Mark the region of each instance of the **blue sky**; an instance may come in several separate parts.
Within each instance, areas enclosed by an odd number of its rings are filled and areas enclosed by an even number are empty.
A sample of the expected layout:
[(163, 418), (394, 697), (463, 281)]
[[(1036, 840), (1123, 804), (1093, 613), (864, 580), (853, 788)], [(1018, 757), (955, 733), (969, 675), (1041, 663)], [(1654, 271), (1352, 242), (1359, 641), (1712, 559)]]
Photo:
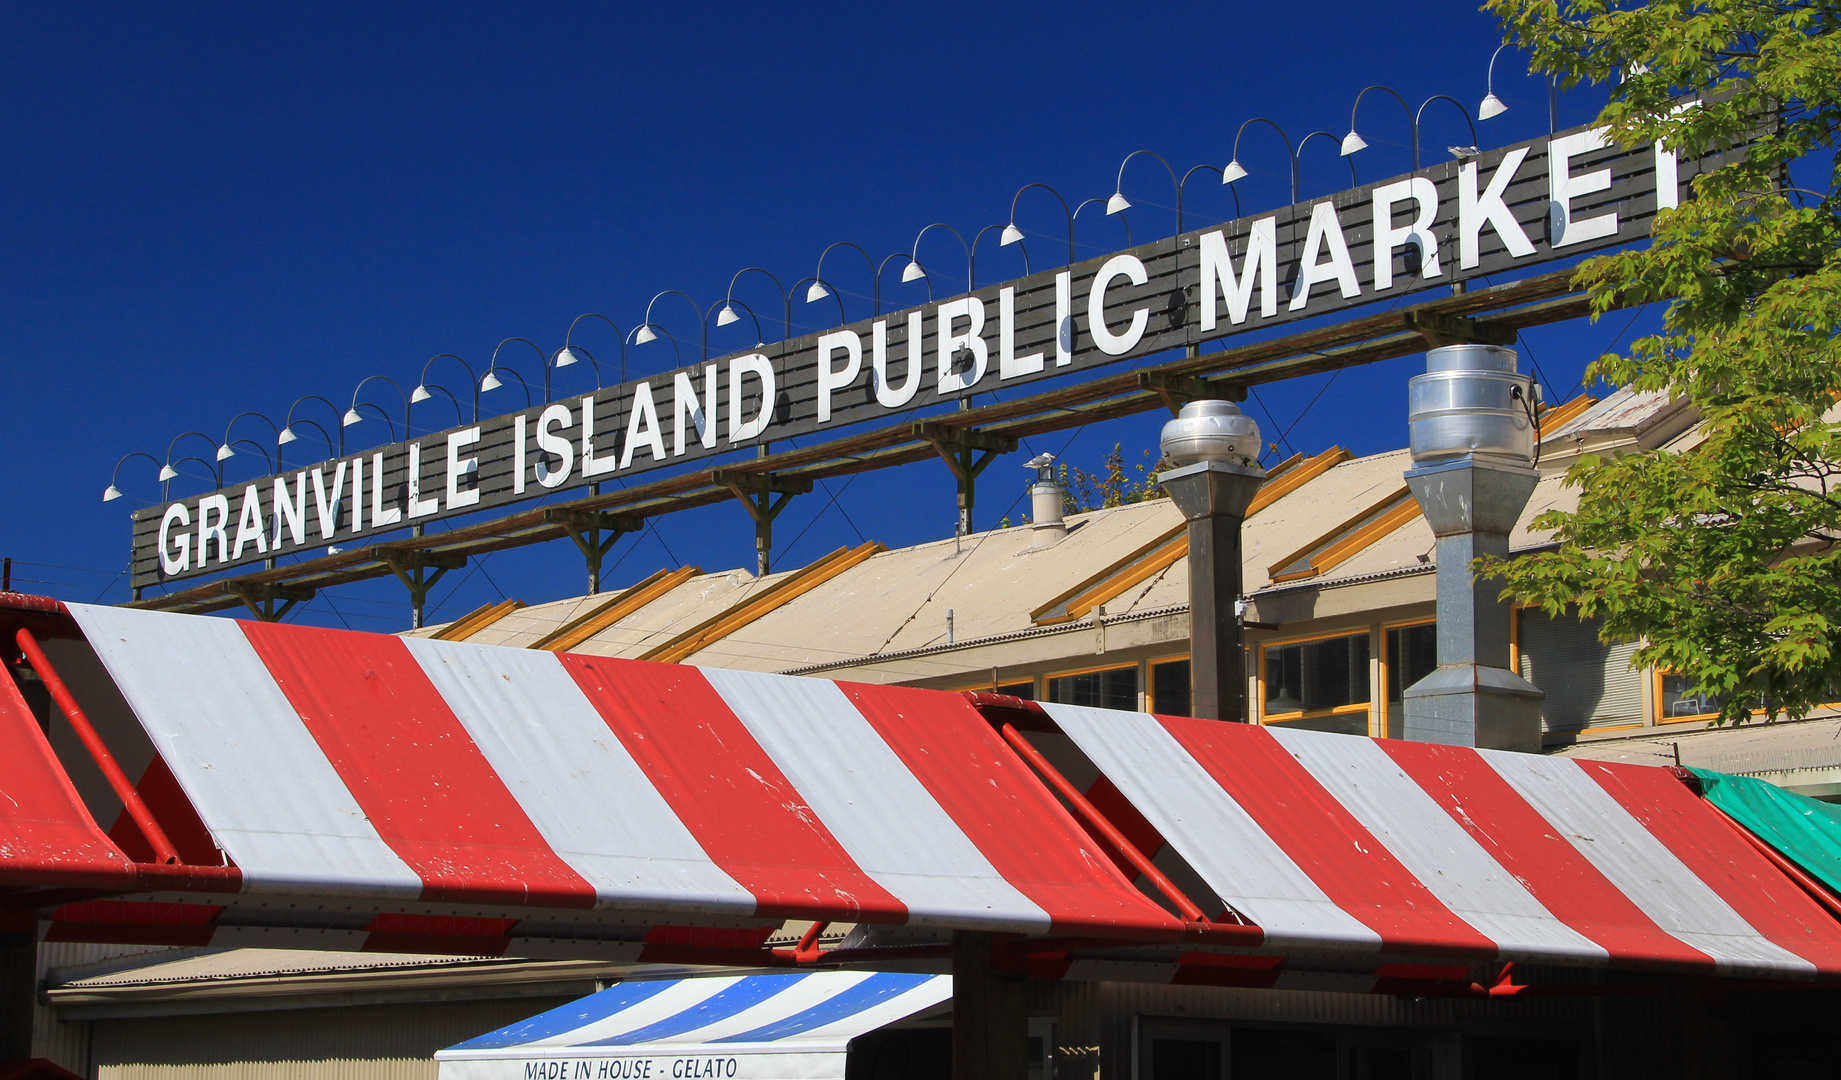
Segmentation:
[[(966, 231), (1007, 220), (1012, 193), (1030, 181), (1051, 184), (1071, 200), (1110, 194), (1121, 158), (1154, 149), (1178, 167), (1224, 163), (1241, 120), (1266, 115), (1292, 133), (1347, 130), (1351, 102), (1365, 84), (1387, 84), (1413, 102), (1444, 92), (1475, 108), (1500, 30), (1468, 3), (1371, 4), (955, 5), (103, 5), (13, 5), (0, 14), (0, 275), (7, 422), (0, 429), (0, 554), (14, 558), (16, 588), (82, 601), (127, 599), (128, 511), (158, 497), (152, 467), (137, 459), (120, 471), (126, 500), (98, 499), (124, 453), (164, 455), (173, 436), (192, 429), (216, 439), (243, 409), (278, 418), (303, 394), (347, 401), (359, 379), (380, 373), (412, 386), (427, 357), (453, 351), (481, 368), (499, 340), (520, 335), (552, 350), (575, 315), (596, 310), (630, 328), (659, 289), (682, 289), (709, 305), (745, 265), (803, 278), (827, 243), (848, 239), (879, 255), (909, 248), (922, 225), (941, 220)], [(956, 510), (946, 468), (932, 462), (840, 480), (794, 502), (776, 528), (776, 563), (794, 567), (862, 537), (897, 546), (951, 535)], [(1364, 454), (1403, 445), (1410, 358), (1263, 389), (1256, 419), (1301, 451), (1341, 444)], [(611, 555), (610, 588), (669, 565), (752, 566), (753, 531), (738, 505), (671, 515)], [(565, 542), (480, 559), (435, 590), (430, 619), (447, 618), (507, 594), (536, 602), (582, 591), (580, 556)], [(1655, 322), (1653, 314), (1534, 330), (1525, 340), (1559, 398), (1600, 351)], [(337, 588), (302, 611), (305, 621), (383, 630), (407, 625), (407, 598), (392, 580)], [(1511, 111), (1479, 126), (1485, 148), (1543, 132), (1546, 94), (1513, 51), (1498, 61), (1495, 89)], [(1408, 171), (1407, 122), (1391, 101), (1370, 94), (1359, 126), (1371, 147), (1354, 159), (1363, 182)], [(1165, 417), (1148, 414), (1030, 445), (1091, 469), (1115, 441), (1136, 461)], [(1126, 179), (1135, 238), (1170, 231), (1168, 179), (1140, 159)], [(1254, 175), (1239, 185), (1247, 211), (1288, 203), (1281, 151), (1250, 136), (1241, 156)], [(978, 525), (991, 525), (1023, 492), (1025, 454), (995, 462), (980, 488)], [(1348, 187), (1348, 166), (1320, 139), (1302, 163), (1305, 196)], [(1113, 223), (1083, 220), (1082, 258), (1124, 245)], [(1426, 146), (1468, 141), (1461, 119), (1429, 110)], [(1060, 214), (1026, 198), (1018, 222), (1031, 235), (1058, 234)], [(1190, 218), (1233, 216), (1213, 184), (1190, 188)], [(1561, 99), (1561, 127), (1589, 120), (1602, 95), (1583, 89)], [(629, 354), (635, 373), (676, 366), (658, 343)], [(827, 262), (827, 275), (867, 293), (867, 273)], [(246, 453), (228, 464), (232, 478), (263, 472)]]

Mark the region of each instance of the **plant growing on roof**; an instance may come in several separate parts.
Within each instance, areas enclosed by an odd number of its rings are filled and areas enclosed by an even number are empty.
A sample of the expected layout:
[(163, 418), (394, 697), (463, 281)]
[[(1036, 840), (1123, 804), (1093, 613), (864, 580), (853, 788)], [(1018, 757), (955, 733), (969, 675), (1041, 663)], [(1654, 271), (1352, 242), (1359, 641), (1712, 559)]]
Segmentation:
[(1590, 259), (1576, 273), (1599, 313), (1618, 305), (1666, 302), (1662, 330), (1592, 364), (1587, 377), (1687, 398), (1703, 418), (1698, 444), (1687, 449), (1582, 457), (1565, 479), (1581, 492), (1576, 510), (1547, 512), (1534, 523), (1552, 532), (1560, 547), (1478, 570), (1504, 575), (1507, 595), (1558, 612), (1603, 615), (1605, 639), (1643, 640), (1634, 663), (1659, 665), (1724, 698), (1721, 722), (1740, 722), (1753, 713), (1798, 717), (1835, 696), (1841, 673), (1835, 649), (1841, 602), (1841, 454), (1836, 401), (1841, 382), (1841, 210), (1833, 152), (1841, 110), (1841, 3), (1740, 0), (1619, 3), (1602, 0), (1488, 0), (1512, 43), (1531, 51), (1534, 66), (1567, 84), (1621, 80), (1598, 118), (1623, 146), (1665, 143), (1688, 152), (1741, 143), (1765, 122), (1776, 124), (1738, 161), (1693, 181), (1693, 199), (1657, 215), (1648, 247)]

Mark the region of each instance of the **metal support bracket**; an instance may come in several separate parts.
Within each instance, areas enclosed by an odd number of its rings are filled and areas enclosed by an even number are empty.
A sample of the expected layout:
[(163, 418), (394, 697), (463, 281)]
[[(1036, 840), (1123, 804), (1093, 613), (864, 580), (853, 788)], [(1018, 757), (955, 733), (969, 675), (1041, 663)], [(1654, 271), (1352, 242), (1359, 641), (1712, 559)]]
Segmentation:
[(366, 557), (389, 566), (410, 593), (412, 605), (412, 629), (420, 629), (423, 624), (424, 603), (428, 592), (449, 570), (463, 568), (468, 560), (464, 554), (375, 546), (366, 549)]
[(1457, 344), (1476, 344), (1506, 346), (1515, 345), (1519, 332), (1509, 328), (1488, 326), (1471, 318), (1428, 311), (1409, 311), (1402, 314), (1405, 328), (1423, 336), (1431, 348)]
[(1182, 405), (1193, 400), (1226, 400), (1236, 402), (1244, 401), (1247, 396), (1246, 386), (1226, 382), (1214, 381), (1169, 372), (1141, 371), (1136, 374), (1140, 389), (1155, 392), (1173, 415), (1179, 413)]
[(975, 481), (997, 455), (1016, 451), (1018, 444), (1017, 437), (944, 424), (934, 421), (916, 421), (909, 428), (916, 437), (930, 444), (947, 465), (958, 484), (959, 535), (968, 535), (972, 528), (971, 514), (975, 501)]
[[(561, 525), (585, 557), (588, 575), (588, 594), (600, 593), (602, 563), (606, 554), (622, 536), (644, 529), (644, 517), (615, 514), (603, 511), (551, 507), (543, 512), (547, 523)], [(608, 534), (604, 540), (599, 536), (604, 529)]]
[(265, 622), (279, 622), (298, 604), (311, 600), (318, 590), (307, 586), (288, 584), (241, 582), (232, 581), (225, 584), (226, 591), (238, 598), (256, 619)]
[(791, 478), (769, 473), (758, 473), (729, 469), (714, 469), (711, 474), (714, 483), (729, 490), (742, 504), (756, 524), (757, 574), (763, 576), (769, 573), (773, 522), (794, 495), (809, 493), (813, 490), (813, 481)]

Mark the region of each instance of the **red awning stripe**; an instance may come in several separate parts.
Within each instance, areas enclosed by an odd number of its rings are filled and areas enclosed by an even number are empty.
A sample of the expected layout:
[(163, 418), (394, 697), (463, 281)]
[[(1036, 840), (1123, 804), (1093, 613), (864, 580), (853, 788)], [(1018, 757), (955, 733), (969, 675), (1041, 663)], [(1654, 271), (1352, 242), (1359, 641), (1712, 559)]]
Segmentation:
[(245, 621), (241, 625), (260, 658), (382, 838), (423, 881), (422, 900), (482, 903), (526, 903), (558, 907), (591, 906), (594, 889), (552, 851), (400, 639), (386, 635)]
[[(1756, 975), (1841, 974), (1841, 927), (1746, 846), (1665, 770), (1149, 716), (1048, 704), (1042, 707), (1225, 901), (1260, 924), (1271, 943), (1317, 951), (1362, 950), (1337, 915), (1374, 927), (1386, 952), (1460, 956), (1476, 946), (1505, 959), (1598, 963)], [(1335, 916), (1308, 900), (1311, 887), (1335, 905)], [(1208, 775), (1216, 792), (1181, 778), (1195, 771)]]
[(931, 691), (838, 683), (845, 695), (1000, 875), (1052, 916), (1052, 932), (1063, 934), (1103, 934), (1121, 923), (1140, 925), (1166, 919), (1174, 932), (1181, 925), (1142, 896), (1067, 811), (1025, 773), (1026, 767), (968, 701), (946, 706)]
[(1378, 744), (1410, 778), (1556, 918), (1595, 942), (1613, 957), (1643, 956), (1660, 965), (1703, 969), (1713, 963), (1712, 958), (1662, 930), (1534, 810), (1479, 754), (1462, 748), (1389, 740)]

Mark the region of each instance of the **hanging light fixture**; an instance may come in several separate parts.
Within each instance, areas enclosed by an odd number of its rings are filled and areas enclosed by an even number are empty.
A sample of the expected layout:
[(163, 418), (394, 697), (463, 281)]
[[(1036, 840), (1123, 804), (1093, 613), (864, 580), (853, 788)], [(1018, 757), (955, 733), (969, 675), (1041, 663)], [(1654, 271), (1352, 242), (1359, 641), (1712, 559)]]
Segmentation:
[(926, 273), (918, 262), (911, 261), (904, 269), (900, 280), (905, 283), (921, 279), (926, 277)]
[(1024, 239), (1024, 235), (1013, 221), (1005, 227), (1000, 236), (1000, 246), (1008, 246)]
[(831, 296), (830, 291), (818, 281), (814, 281), (808, 288), (805, 295), (805, 302), (810, 303), (816, 302)]
[(169, 464), (164, 464), (158, 475), (158, 479), (163, 482), (177, 479), (179, 475), (175, 469)]
[(431, 399), (432, 396), (425, 384), (418, 384), (412, 392), (410, 399), (411, 403), (420, 403)]
[(739, 321), (739, 316), (733, 308), (732, 304), (726, 302), (716, 317), (716, 325), (721, 326), (729, 325)]
[(1340, 156), (1347, 156), (1365, 149), (1368, 145), (1353, 127), (1341, 142)]
[(227, 460), (232, 457), (234, 457), (236, 453), (229, 443), (225, 443), (218, 448), (215, 455), (215, 459), (220, 462)]
[(298, 436), (293, 432), (291, 426), (283, 428), (279, 433), (277, 441), (279, 445), (285, 445), (297, 440)]
[(1492, 92), (1488, 92), (1479, 105), (1477, 113), (1479, 120), (1487, 120), (1508, 111), (1508, 106)]
[(554, 366), (558, 368), (574, 365), (583, 357), (571, 346), (566, 346), (557, 353)]
[(351, 426), (360, 423), (363, 418), (354, 405), (344, 415), (342, 419), (342, 426)]
[(1248, 172), (1235, 158), (1229, 162), (1223, 170), (1223, 185), (1247, 177)]
[(1123, 196), (1122, 191), (1115, 191), (1114, 195), (1110, 197), (1106, 205), (1106, 212), (1109, 216), (1130, 208), (1132, 204)]
[(102, 501), (107, 502), (123, 497), (123, 493), (112, 482), (105, 490), (102, 496)]
[(495, 372), (489, 369), (485, 374), (481, 381), (480, 388), (482, 392), (494, 390), (500, 387), (503, 383), (497, 377)]
[(656, 335), (653, 331), (649, 323), (644, 323), (639, 328), (635, 334), (633, 339), (636, 344), (642, 344), (651, 342), (656, 340)]

